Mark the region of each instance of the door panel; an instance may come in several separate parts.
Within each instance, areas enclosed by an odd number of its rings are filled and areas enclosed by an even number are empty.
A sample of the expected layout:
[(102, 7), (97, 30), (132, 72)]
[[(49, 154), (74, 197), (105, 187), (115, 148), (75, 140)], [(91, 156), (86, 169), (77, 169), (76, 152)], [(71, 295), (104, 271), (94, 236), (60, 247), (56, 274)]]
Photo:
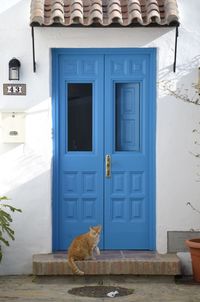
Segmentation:
[(154, 243), (154, 113), (153, 91), (155, 87), (155, 77), (152, 67), (155, 62), (154, 52), (148, 49), (110, 50), (85, 50), (55, 50), (58, 74), (56, 79), (58, 88), (57, 97), (58, 107), (57, 120), (58, 134), (56, 154), (54, 163), (57, 171), (54, 177), (55, 189), (54, 198), (56, 203), (55, 208), (56, 239), (55, 250), (66, 250), (73, 238), (79, 234), (86, 232), (91, 225), (102, 224), (103, 228), (100, 247), (104, 249), (154, 249)]
[(145, 98), (147, 92), (145, 69), (147, 65), (147, 57), (142, 55), (137, 57), (137, 62), (135, 56), (129, 57), (125, 55), (110, 55), (106, 56), (105, 71), (106, 76), (105, 85), (106, 94), (105, 119), (105, 150), (107, 154), (111, 156), (111, 177), (105, 179), (105, 247), (108, 249), (120, 249), (122, 245), (124, 249), (149, 249), (150, 242), (149, 229), (149, 186), (150, 182), (149, 175), (149, 163), (148, 122), (148, 102)]
[(70, 55), (60, 57), (60, 89), (61, 93), (60, 102), (60, 160), (59, 168), (60, 184), (59, 219), (59, 249), (65, 250), (75, 236), (87, 231), (91, 225), (103, 224), (103, 163), (103, 122), (102, 118), (103, 114), (103, 56), (80, 55), (78, 56)]
[(138, 151), (140, 146), (140, 133), (139, 129), (140, 125), (140, 108), (139, 87), (139, 83), (116, 83), (115, 93), (116, 91), (115, 100), (116, 104), (115, 105), (116, 114), (115, 119), (115, 129), (116, 147), (116, 151)]

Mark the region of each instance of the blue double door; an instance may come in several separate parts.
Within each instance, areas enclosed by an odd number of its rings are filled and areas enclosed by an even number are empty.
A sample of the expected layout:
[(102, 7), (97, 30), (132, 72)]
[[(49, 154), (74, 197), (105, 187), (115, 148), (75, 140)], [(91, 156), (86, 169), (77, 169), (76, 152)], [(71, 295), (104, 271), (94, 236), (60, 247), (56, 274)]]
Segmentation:
[(155, 49), (93, 50), (68, 50), (58, 49), (53, 52), (55, 74), (54, 79), (56, 133), (55, 142), (54, 175), (54, 250), (66, 250), (73, 238), (79, 234), (86, 232), (90, 226), (101, 224), (103, 228), (100, 245), (102, 249), (122, 249), (151, 250), (155, 248), (155, 237), (154, 228), (155, 224), (154, 195), (155, 184), (154, 165), (154, 151), (155, 121), (154, 117), (155, 63)]

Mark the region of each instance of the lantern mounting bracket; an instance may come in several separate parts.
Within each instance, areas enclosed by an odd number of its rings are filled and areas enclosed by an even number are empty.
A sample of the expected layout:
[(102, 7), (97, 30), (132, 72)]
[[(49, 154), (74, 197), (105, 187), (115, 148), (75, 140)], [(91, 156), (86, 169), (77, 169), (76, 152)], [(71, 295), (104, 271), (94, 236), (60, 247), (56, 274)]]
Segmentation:
[(36, 71), (36, 67), (35, 52), (35, 41), (34, 30), (34, 26), (31, 26), (32, 40), (32, 46), (33, 60), (33, 70), (34, 74)]
[(178, 38), (179, 34), (178, 30), (178, 26), (176, 26), (175, 35), (175, 45), (174, 56), (173, 71), (175, 74), (176, 70), (176, 66), (177, 52)]

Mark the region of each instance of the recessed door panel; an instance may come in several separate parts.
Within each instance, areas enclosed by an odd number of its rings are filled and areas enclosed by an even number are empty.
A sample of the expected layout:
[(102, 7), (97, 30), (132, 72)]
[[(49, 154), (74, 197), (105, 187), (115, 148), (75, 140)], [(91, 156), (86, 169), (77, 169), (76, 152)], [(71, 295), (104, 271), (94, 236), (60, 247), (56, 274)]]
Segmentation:
[(116, 92), (115, 99), (115, 108), (116, 112), (115, 121), (115, 127), (116, 147), (116, 151), (139, 151), (140, 145), (140, 104), (139, 87), (139, 83), (116, 83), (115, 94)]

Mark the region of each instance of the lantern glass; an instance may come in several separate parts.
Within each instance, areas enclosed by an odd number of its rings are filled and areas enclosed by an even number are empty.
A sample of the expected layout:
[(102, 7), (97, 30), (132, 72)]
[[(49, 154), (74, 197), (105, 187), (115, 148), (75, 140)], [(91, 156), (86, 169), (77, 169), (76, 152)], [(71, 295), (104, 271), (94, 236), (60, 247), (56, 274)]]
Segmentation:
[(9, 80), (19, 80), (19, 67), (10, 67), (9, 72)]

